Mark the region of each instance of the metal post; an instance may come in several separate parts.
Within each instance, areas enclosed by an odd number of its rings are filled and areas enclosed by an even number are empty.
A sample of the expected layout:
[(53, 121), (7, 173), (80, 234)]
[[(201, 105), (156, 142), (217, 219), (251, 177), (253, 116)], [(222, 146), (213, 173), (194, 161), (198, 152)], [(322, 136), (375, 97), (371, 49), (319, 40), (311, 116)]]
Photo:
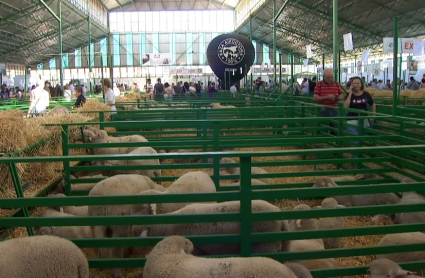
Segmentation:
[(90, 9), (90, 0), (87, 1), (88, 19), (88, 52), (89, 60), (88, 58), (89, 73), (90, 91), (91, 92), (93, 92), (92, 87), (92, 82), (91, 77), (92, 71), (91, 58), (92, 60), (91, 42), (91, 28)]
[[(250, 13), (249, 20), (249, 24), (250, 36), (250, 40), (252, 44), (252, 37), (253, 39), (252, 32), (252, 17)], [(251, 79), (250, 92), (252, 92), (253, 86), (253, 68), (251, 65), (251, 71), (250, 69), (251, 73), (250, 75)], [(256, 51), (255, 53), (255, 57), (257, 55)], [(255, 47), (254, 49), (256, 49)]]
[(276, 2), (278, 1), (274, 0), (273, 3), (273, 19), (274, 17), (273, 24), (273, 52), (274, 70), (274, 83), (276, 87), (276, 82), (277, 78), (276, 73), (276, 65), (277, 59), (276, 54), (277, 56), (276, 46), (277, 42), (276, 33)]
[(103, 55), (102, 54), (104, 53), (100, 52), (101, 66), (101, 70), (102, 86), (103, 100), (105, 100), (105, 92), (104, 77), (103, 59)]
[(325, 54), (323, 54), (322, 57), (322, 68), (324, 72), (325, 69)]
[(23, 99), (25, 99), (27, 94), (28, 94), (27, 89), (27, 84), (28, 86), (27, 82), (27, 78), (28, 68), (29, 67), (25, 66), (25, 74), (24, 89), (24, 94)]
[(107, 53), (107, 58), (110, 54), (110, 75), (111, 85), (113, 85), (113, 60), (112, 47), (111, 38), (111, 34), (109, 33), (107, 37), (107, 45), (108, 43), (107, 51), (110, 53)]
[(338, 79), (339, 75), (338, 59), (339, 55), (338, 36), (338, 0), (333, 0), (333, 60), (334, 76), (334, 80), (339, 81)]
[(61, 6), (62, 0), (58, 0), (58, 8), (59, 26), (59, 52), (60, 56), (59, 60), (60, 66), (60, 74), (59, 72), (60, 80), (60, 84), (63, 90), (63, 50), (62, 33)]
[(291, 80), (291, 100), (293, 99), (294, 93), (294, 74), (293, 76), (294, 70), (294, 54), (295, 53), (291, 52)]
[(397, 115), (396, 114), (397, 107), (398, 103), (397, 94), (397, 82), (398, 54), (398, 35), (399, 37), (398, 30), (398, 17), (394, 18), (394, 44), (393, 42), (394, 48), (393, 60), (394, 59), (393, 65), (394, 63), (393, 76), (394, 83), (393, 90), (393, 116)]
[(282, 54), (283, 53), (279, 52), (279, 80), (280, 96), (282, 93)]
[(341, 69), (340, 71), (341, 67), (341, 53), (339, 50), (338, 61), (338, 80), (336, 81), (340, 82), (341, 80)]

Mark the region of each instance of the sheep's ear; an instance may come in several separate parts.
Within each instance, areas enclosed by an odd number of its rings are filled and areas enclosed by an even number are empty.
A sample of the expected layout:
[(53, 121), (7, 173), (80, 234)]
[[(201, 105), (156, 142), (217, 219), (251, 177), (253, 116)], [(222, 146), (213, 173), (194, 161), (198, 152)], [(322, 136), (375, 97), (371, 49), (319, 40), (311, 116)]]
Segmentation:
[(64, 213), (64, 211), (63, 207), (60, 207), (59, 210), (61, 213)]
[(302, 225), (302, 219), (298, 219), (297, 221), (296, 219), (296, 225), (299, 229)]
[(359, 174), (355, 176), (354, 179), (357, 180), (361, 180), (365, 178), (365, 175), (363, 174)]
[(400, 270), (395, 271), (394, 275), (395, 274), (396, 276), (400, 276), (415, 275), (416, 273), (417, 272), (412, 272), (400, 269)]
[(153, 215), (156, 215), (157, 213), (157, 204), (150, 204), (150, 207)]
[(367, 275), (370, 275), (371, 273), (370, 269), (367, 270)]
[(183, 248), (179, 248), (179, 254), (187, 254), (184, 250)]
[(149, 231), (147, 230), (145, 230), (138, 236), (142, 238), (148, 237), (148, 235)]
[(90, 137), (88, 137), (88, 141), (91, 142), (93, 141), (93, 139), (90, 135)]
[(327, 185), (328, 187), (332, 187), (334, 186), (330, 183), (328, 183)]

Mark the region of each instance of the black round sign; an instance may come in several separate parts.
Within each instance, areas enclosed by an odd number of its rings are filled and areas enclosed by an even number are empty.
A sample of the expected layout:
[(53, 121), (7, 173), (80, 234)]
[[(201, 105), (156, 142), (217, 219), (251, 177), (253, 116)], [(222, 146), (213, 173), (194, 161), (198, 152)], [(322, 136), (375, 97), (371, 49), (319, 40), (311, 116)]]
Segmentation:
[(208, 46), (207, 51), (207, 60), (212, 70), (219, 79), (222, 80), (222, 85), (226, 84), (226, 87), (230, 87), (228, 80), (235, 82), (241, 80), (247, 73), (253, 64), (255, 57), (255, 48), (249, 39), (244, 36), (236, 34), (222, 34), (213, 39)]

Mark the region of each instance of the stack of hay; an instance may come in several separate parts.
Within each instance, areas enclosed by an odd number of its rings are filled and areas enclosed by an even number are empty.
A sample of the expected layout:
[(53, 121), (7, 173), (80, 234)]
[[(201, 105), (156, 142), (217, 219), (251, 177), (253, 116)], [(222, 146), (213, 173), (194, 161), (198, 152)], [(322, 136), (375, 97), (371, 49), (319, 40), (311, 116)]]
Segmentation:
[[(401, 97), (414, 98), (416, 99), (421, 98), (425, 98), (425, 89), (422, 89), (418, 90), (405, 90), (401, 91), (400, 95)], [(392, 97), (393, 95), (393, 91), (391, 90), (379, 90), (372, 88), (367, 88), (366, 91), (370, 93), (373, 97), (377, 98), (386, 97)]]
[[(8, 110), (0, 111), (0, 127), (2, 131), (0, 134), (0, 152), (5, 155), (15, 153), (14, 156), (53, 156), (62, 154), (61, 133), (61, 126), (49, 127), (44, 126), (44, 124), (76, 123), (88, 122), (94, 119), (95, 115), (83, 112), (93, 109), (97, 111), (101, 110), (105, 111), (108, 106), (97, 101), (87, 101), (85, 106), (75, 110), (82, 113), (68, 113), (67, 109), (63, 107), (56, 107), (41, 117), (33, 118), (24, 118), (25, 114), (19, 110)], [(31, 185), (25, 193), (26, 196), (32, 196), (41, 189), (60, 175), (57, 171), (62, 169), (62, 162), (54, 163), (31, 163), (17, 164), (17, 166), (22, 185), (27, 184)], [(6, 198), (15, 196), (14, 187), (9, 172), (8, 166), (4, 164), (0, 164), (0, 197)], [(47, 140), (41, 145), (21, 151), (29, 146), (37, 143), (43, 140)], [(71, 130), (71, 137), (78, 132), (78, 126)], [(84, 150), (76, 150), (72, 154), (84, 153)]]

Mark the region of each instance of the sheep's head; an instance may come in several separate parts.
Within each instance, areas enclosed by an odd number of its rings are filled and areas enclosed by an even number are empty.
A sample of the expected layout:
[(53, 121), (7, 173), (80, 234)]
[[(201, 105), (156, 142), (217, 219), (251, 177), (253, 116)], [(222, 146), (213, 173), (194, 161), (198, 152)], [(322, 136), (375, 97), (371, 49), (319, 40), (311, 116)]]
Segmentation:
[[(319, 229), (319, 220), (314, 218), (310, 219), (294, 219), (289, 221), (289, 228), (291, 231), (304, 230), (315, 230)], [(303, 204), (297, 206), (292, 210), (311, 210), (311, 207), (307, 205)]]
[(409, 275), (413, 275), (416, 273), (404, 270), (397, 264), (394, 262), (388, 259), (379, 259), (374, 261), (369, 265), (369, 269), (368, 271), (370, 274), (371, 278), (394, 278), (401, 277)]
[(321, 208), (326, 209), (334, 208), (338, 208), (338, 202), (333, 198), (327, 198), (323, 200), (321, 204)]
[(53, 227), (41, 227), (37, 230), (36, 235), (52, 235)]
[(192, 254), (194, 247), (191, 241), (183, 237), (179, 236), (169, 236), (164, 239), (157, 244), (149, 255), (154, 254)]
[(313, 184), (313, 188), (323, 188), (334, 187), (338, 187), (338, 186), (331, 178), (327, 177), (319, 177), (321, 178), (317, 178), (314, 185)]

